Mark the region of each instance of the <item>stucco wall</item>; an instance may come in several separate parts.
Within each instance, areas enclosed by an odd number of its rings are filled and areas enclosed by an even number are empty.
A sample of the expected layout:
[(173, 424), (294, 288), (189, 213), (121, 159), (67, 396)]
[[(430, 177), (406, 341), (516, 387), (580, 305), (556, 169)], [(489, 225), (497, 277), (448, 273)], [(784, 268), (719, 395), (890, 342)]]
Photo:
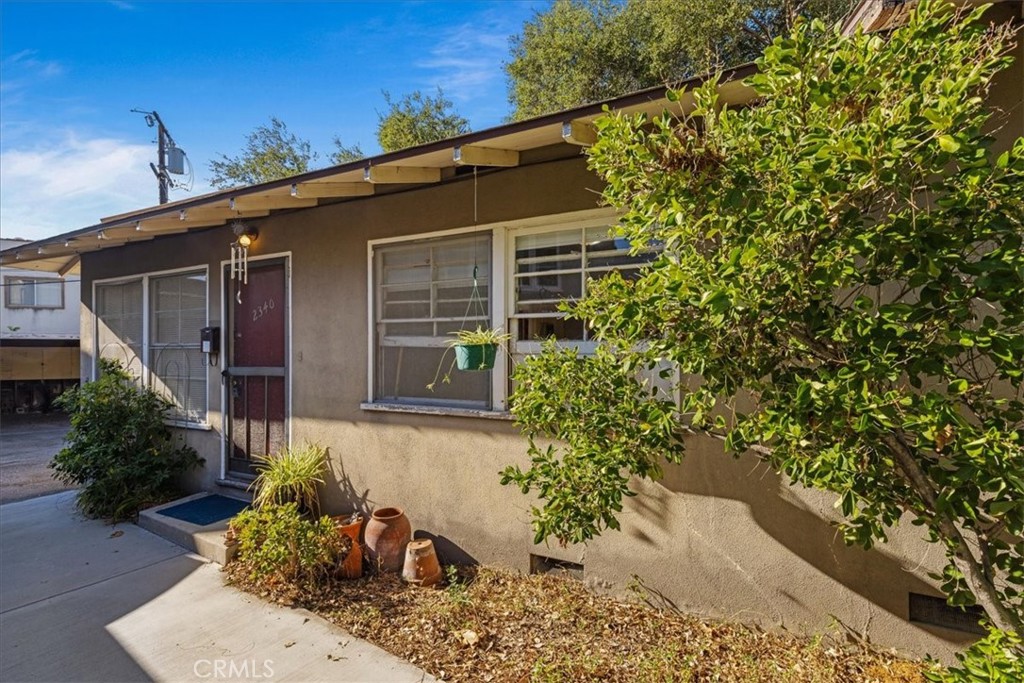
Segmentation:
[[(610, 532), (584, 548), (534, 547), (529, 522), (529, 501), (516, 490), (498, 485), (498, 471), (509, 463), (527, 464), (524, 442), (509, 422), (476, 418), (373, 412), (359, 408), (367, 397), (367, 241), (474, 225), (472, 177), (445, 185), (343, 203), (256, 221), (261, 231), (252, 255), (290, 253), (292, 310), (291, 374), (293, 442), (316, 441), (329, 447), (331, 469), (322, 500), (328, 513), (395, 505), (404, 507), (418, 533), (434, 537), (444, 560), (496, 563), (527, 571), (531, 552), (583, 563), (587, 580), (597, 588), (623, 592), (634, 576), (684, 610), (801, 630), (848, 629), (880, 644), (943, 656), (970, 637), (958, 632), (908, 623), (908, 592), (939, 594), (925, 574), (941, 565), (941, 549), (921, 540), (918, 528), (905, 524), (884, 547), (869, 552), (844, 546), (829, 521), (834, 515), (832, 497), (788, 485), (751, 458), (729, 459), (716, 441), (693, 439), (684, 465), (668, 467), (663, 481), (642, 484), (622, 516), (622, 532)], [(477, 223), (482, 224), (595, 208), (599, 183), (570, 148), (565, 159), (480, 176)], [(222, 325), (220, 263), (228, 256), (229, 228), (223, 227), (87, 255), (83, 260), (83, 298), (88, 309), (94, 279), (199, 265), (210, 266), (210, 324)], [(192, 484), (209, 488), (221, 472), (220, 369), (210, 369), (210, 431), (187, 431), (187, 438), (207, 459), (207, 468)], [(1012, 114), (1000, 137), (1024, 134), (1021, 115), (1021, 61), (997, 84), (998, 105)], [(92, 327), (86, 316), (82, 329), (83, 371), (91, 367)]]

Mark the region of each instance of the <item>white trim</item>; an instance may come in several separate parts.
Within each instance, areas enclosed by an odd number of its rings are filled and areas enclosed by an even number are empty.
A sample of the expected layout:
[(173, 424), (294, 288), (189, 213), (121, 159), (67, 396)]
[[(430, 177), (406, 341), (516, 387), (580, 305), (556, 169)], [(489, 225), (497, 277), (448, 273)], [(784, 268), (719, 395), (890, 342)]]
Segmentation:
[(498, 229), (513, 230), (536, 228), (538, 232), (546, 232), (553, 226), (567, 224), (571, 227), (573, 223), (594, 221), (594, 227), (599, 226), (610, 219), (615, 219), (618, 214), (612, 209), (607, 207), (530, 218), (496, 222), (423, 233), (415, 233), (410, 235), (367, 240), (370, 247), (387, 244), (420, 241), (472, 232), (493, 231)]
[(429, 405), (386, 402), (367, 402), (360, 403), (360, 410), (372, 412), (413, 414), (436, 416), (478, 418), (505, 421), (513, 421), (513, 417), (509, 412), (492, 410)]
[[(489, 297), (492, 316), (490, 325), (494, 328), (501, 328), (504, 332), (509, 333), (505, 301), (505, 294), (507, 283), (506, 261), (503, 254), (506, 229), (499, 226), (492, 228), (491, 245), (492, 249), (491, 260), (491, 279)], [(509, 373), (507, 345), (501, 345), (495, 359), (491, 380), (491, 405), (493, 411), (502, 412), (507, 411), (508, 385), (508, 377)]]
[(374, 250), (375, 242), (371, 240), (367, 244), (367, 328), (368, 340), (367, 389), (367, 401), (372, 402), (374, 398), (374, 386), (376, 359), (376, 322), (375, 305), (377, 300), (374, 283), (375, 277), (375, 254)]

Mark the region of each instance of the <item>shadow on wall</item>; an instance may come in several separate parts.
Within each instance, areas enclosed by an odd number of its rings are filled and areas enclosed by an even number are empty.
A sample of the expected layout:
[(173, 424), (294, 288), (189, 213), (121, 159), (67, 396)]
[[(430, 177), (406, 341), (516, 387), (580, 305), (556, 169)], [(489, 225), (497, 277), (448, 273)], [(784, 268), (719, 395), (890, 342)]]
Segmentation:
[(421, 530), (417, 530), (414, 534), (414, 539), (426, 539), (432, 541), (440, 563), (446, 565), (450, 564), (459, 565), (475, 565), (479, 564), (478, 560), (461, 547), (445, 536), (437, 535)]
[(326, 450), (328, 470), (325, 476), (324, 488), (332, 493), (331, 498), (342, 500), (342, 509), (338, 514), (345, 514), (358, 511), (368, 518), (371, 508), (375, 506), (369, 495), (369, 488), (359, 491), (345, 471), (344, 463), (342, 458), (333, 458), (330, 446)]
[[(358, 490), (346, 472), (341, 458), (333, 459), (328, 448), (327, 453), (329, 466), (325, 479), (325, 488), (337, 492), (333, 497), (342, 501), (342, 514), (358, 511), (368, 520), (372, 511), (377, 505), (370, 497), (369, 488)], [(423, 530), (416, 530), (413, 537), (417, 539), (429, 539), (433, 542), (439, 561), (443, 564), (470, 565), (478, 564), (477, 559), (446, 536), (437, 535)]]
[[(795, 493), (806, 490), (799, 487), (790, 487), (781, 476), (749, 454), (736, 460), (725, 453), (692, 449), (680, 465), (666, 465), (663, 479), (655, 485), (653, 494), (637, 496), (633, 501), (645, 521), (667, 534), (671, 533), (670, 517), (677, 522), (682, 515), (671, 512), (670, 505), (680, 494), (737, 501), (745, 504), (753, 521), (769, 536), (807, 564), (900, 619), (908, 620), (908, 592), (935, 594), (935, 589), (914, 575), (916, 559), (894, 557), (883, 550), (885, 545), (878, 545), (871, 551), (845, 544), (835, 526), (797, 497)], [(969, 640), (970, 636), (949, 631), (926, 629), (945, 639), (958, 642)], [(656, 547), (657, 541), (634, 526), (629, 533), (643, 542)], [(800, 597), (790, 592), (785, 592), (786, 597), (804, 607)], [(931, 546), (937, 559), (942, 552), (937, 546)], [(828, 495), (822, 495), (823, 507), (829, 504)], [(699, 542), (710, 543), (705, 536)]]

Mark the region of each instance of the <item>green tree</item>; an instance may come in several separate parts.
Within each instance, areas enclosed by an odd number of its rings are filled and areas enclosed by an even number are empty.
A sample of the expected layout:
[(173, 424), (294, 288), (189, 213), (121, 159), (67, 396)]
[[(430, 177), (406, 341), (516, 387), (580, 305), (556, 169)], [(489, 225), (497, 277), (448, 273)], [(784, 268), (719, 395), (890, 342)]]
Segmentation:
[(820, 18), (828, 22), (840, 19), (850, 6), (849, 0), (723, 0), (716, 2), (692, 0), (556, 0), (547, 11), (536, 14), (511, 41), (510, 60), (506, 65), (512, 119), (519, 120), (604, 99), (730, 65), (751, 61), (777, 36), (785, 32), (797, 18)]
[(243, 152), (233, 158), (220, 153), (220, 159), (208, 163), (213, 175), (209, 180), (210, 184), (219, 189), (255, 184), (286, 177), (311, 170), (318, 157), (307, 140), (302, 139), (290, 132), (283, 121), (271, 116), (269, 125), (260, 125), (248, 134)]
[(378, 141), (383, 151), (388, 152), (428, 143), (466, 133), (470, 131), (469, 122), (455, 111), (452, 102), (445, 97), (442, 90), (438, 88), (436, 96), (432, 97), (417, 90), (395, 101), (387, 91), (383, 93), (388, 108), (386, 113), (379, 113), (377, 135)]
[[(735, 455), (751, 451), (795, 483), (836, 493), (845, 541), (870, 548), (906, 515), (947, 552), (942, 586), (953, 604), (979, 603), (997, 626), (1021, 632), (1024, 619), (1024, 199), (1024, 137), (1000, 153), (991, 151), (985, 98), (994, 75), (1007, 65), (1013, 30), (982, 24), (980, 8), (962, 19), (943, 3), (922, 2), (905, 26), (884, 37), (858, 34), (847, 38), (804, 23), (766, 49), (750, 82), (761, 98), (757, 107), (719, 108), (713, 82), (694, 91), (696, 109), (686, 118), (609, 116), (599, 120), (600, 141), (590, 150), (590, 164), (607, 182), (604, 198), (624, 213), (618, 231), (637, 248), (660, 246), (662, 255), (633, 282), (614, 274), (588, 286), (588, 298), (566, 309), (589, 325), (600, 345), (589, 358), (553, 345), (518, 367), (511, 409), (529, 437), (531, 467), (506, 467), (502, 479), (541, 496), (532, 518), (537, 537), (578, 543), (614, 527), (632, 476), (658, 477), (664, 460), (679, 462), (691, 433), (717, 437)], [(667, 362), (678, 367), (680, 403), (637, 378)]]
[(339, 136), (334, 136), (333, 141), (335, 149), (330, 156), (331, 164), (338, 165), (360, 160), (366, 157), (366, 155), (359, 144), (355, 144), (350, 146), (344, 144)]

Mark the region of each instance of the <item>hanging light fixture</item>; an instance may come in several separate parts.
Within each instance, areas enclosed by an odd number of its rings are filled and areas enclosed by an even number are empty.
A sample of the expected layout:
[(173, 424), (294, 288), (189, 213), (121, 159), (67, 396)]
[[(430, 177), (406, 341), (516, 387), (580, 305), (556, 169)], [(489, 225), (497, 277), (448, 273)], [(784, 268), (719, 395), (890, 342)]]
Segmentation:
[(248, 283), (248, 249), (258, 238), (258, 230), (253, 226), (249, 226), (240, 220), (236, 220), (231, 225), (235, 240), (231, 245), (231, 279), (239, 281), (236, 298), (237, 302), (241, 305), (241, 286)]

